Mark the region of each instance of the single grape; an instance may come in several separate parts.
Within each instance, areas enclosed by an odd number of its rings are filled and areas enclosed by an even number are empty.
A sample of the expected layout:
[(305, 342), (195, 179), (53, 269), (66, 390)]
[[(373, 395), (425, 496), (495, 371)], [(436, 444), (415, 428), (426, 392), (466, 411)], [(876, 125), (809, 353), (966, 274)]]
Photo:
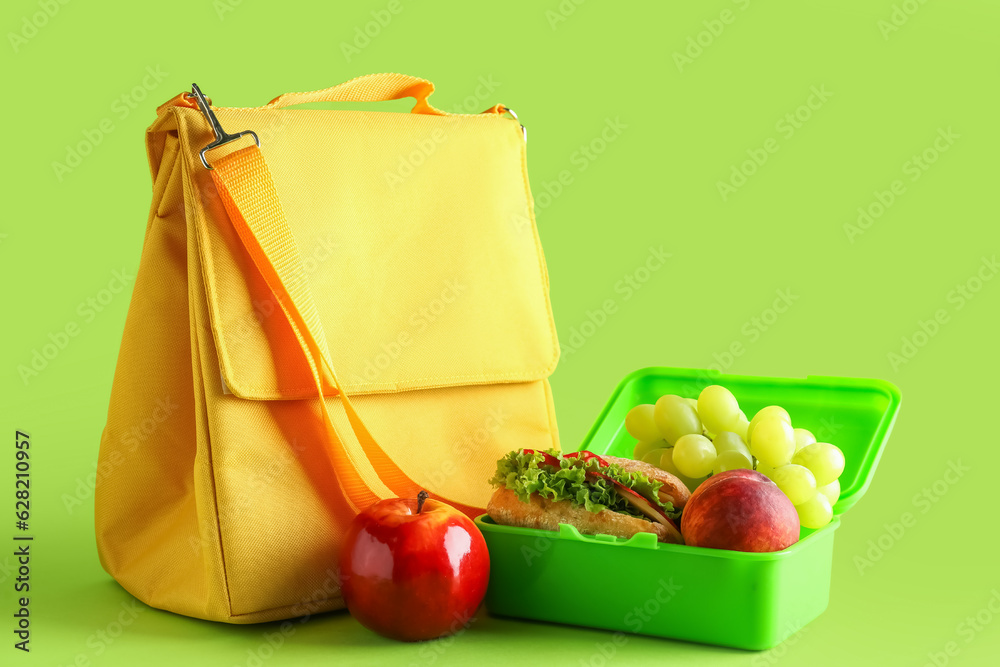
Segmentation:
[(725, 451), (736, 451), (744, 454), (749, 461), (750, 453), (748, 448), (742, 439), (735, 433), (731, 431), (722, 431), (714, 438), (713, 443), (718, 453), (720, 454)]
[(652, 449), (646, 452), (640, 460), (641, 460), (652, 465), (658, 465), (661, 459), (662, 455), (669, 448), (663, 447), (660, 448)]
[(772, 416), (778, 416), (790, 424), (792, 423), (790, 415), (785, 408), (777, 405), (772, 405), (761, 409), (754, 417), (760, 416), (762, 418)]
[(730, 450), (718, 454), (712, 470), (714, 474), (719, 474), (726, 471), (736, 469), (752, 469), (752, 461), (748, 453), (746, 456), (742, 452)]
[(824, 486), (839, 478), (845, 468), (845, 458), (840, 449), (830, 443), (813, 443), (796, 452), (792, 458), (792, 462), (806, 467), (814, 474), (818, 486)]
[(698, 406), (697, 399), (693, 398), (684, 398), (685, 402), (687, 402), (697, 413)]
[(636, 460), (642, 460), (648, 452), (657, 449), (662, 449), (668, 446), (666, 442), (661, 438), (657, 440), (645, 442), (644, 440), (637, 443), (633, 451), (632, 458)]
[(680, 437), (675, 444), (672, 461), (683, 475), (692, 478), (698, 478), (706, 476), (711, 473), (717, 457), (717, 453), (713, 444), (709, 439), (699, 434), (687, 434)]
[(684, 475), (677, 468), (673, 461), (673, 454), (674, 448), (668, 448), (662, 455), (658, 467), (672, 474), (682, 481), (692, 493), (706, 478), (691, 478)]
[(832, 518), (832, 508), (830, 502), (824, 494), (816, 492), (811, 498), (795, 507), (802, 527), (817, 529), (822, 527), (828, 524)]
[(764, 475), (773, 481), (774, 468), (763, 463), (764, 462), (757, 461), (755, 470), (760, 473)]
[(794, 434), (791, 425), (779, 417), (773, 416), (761, 419), (754, 430), (751, 437), (750, 450), (755, 457), (770, 467), (776, 468), (788, 463), (794, 453)]
[(672, 447), (681, 436), (689, 434), (702, 434), (702, 424), (695, 409), (684, 399), (675, 395), (664, 395), (655, 404), (654, 416), (656, 424), (662, 436)]
[(679, 477), (681, 474), (673, 462), (673, 453), (674, 449), (672, 447), (665, 450), (661, 455), (661, 459), (656, 465), (663, 470), (664, 470)]
[(782, 407), (773, 405), (763, 408), (754, 415), (753, 419), (749, 422), (747, 434), (745, 440), (749, 445), (752, 441), (752, 435), (757, 425), (762, 419), (773, 416), (778, 416), (791, 425), (791, 419), (787, 412)]
[(797, 452), (804, 447), (816, 442), (816, 438), (809, 430), (801, 428), (794, 428), (795, 442), (795, 448)]
[(774, 469), (773, 480), (778, 487), (791, 501), (793, 505), (798, 505), (812, 498), (817, 492), (815, 476), (806, 468), (800, 465), (789, 464)]
[(733, 430), (745, 443), (748, 441), (749, 422), (743, 412), (741, 410), (739, 420)]
[(625, 418), (625, 426), (630, 435), (640, 441), (654, 441), (662, 439), (661, 435), (654, 419), (655, 406), (651, 404), (640, 404), (632, 408), (627, 414)]
[(730, 391), (721, 385), (711, 385), (704, 388), (697, 399), (697, 410), (702, 423), (709, 432), (714, 433), (733, 430), (738, 423), (740, 413), (738, 401)]
[(831, 505), (835, 504), (839, 499), (841, 490), (839, 479), (824, 486), (818, 487), (817, 491), (825, 496), (829, 501)]

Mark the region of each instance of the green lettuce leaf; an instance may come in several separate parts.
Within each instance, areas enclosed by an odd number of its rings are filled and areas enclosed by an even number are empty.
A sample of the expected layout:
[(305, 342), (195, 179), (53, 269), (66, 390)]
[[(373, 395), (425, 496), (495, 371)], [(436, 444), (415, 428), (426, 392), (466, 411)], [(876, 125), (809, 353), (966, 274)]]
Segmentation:
[(498, 461), (496, 472), (489, 482), (493, 487), (503, 487), (515, 492), (521, 501), (527, 502), (532, 492), (554, 501), (569, 500), (574, 507), (583, 506), (589, 511), (596, 513), (606, 509), (641, 518), (646, 518), (617, 493), (612, 482), (601, 478), (587, 477), (587, 471), (599, 472), (630, 488), (663, 509), (668, 516), (675, 520), (681, 515), (680, 510), (675, 510), (672, 504), (661, 502), (658, 493), (662, 483), (650, 479), (640, 472), (627, 472), (614, 462), (605, 467), (600, 466), (596, 460), (586, 461), (580, 458), (564, 458), (553, 449), (547, 452), (559, 459), (559, 470), (544, 464), (544, 453), (536, 452), (527, 455), (520, 450), (514, 450)]

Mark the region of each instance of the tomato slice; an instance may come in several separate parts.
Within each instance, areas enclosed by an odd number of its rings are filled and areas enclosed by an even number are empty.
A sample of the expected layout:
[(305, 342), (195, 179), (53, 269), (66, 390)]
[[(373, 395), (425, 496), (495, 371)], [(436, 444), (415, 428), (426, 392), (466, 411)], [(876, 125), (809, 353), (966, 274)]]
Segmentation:
[(678, 528), (672, 519), (656, 504), (625, 485), (602, 473), (587, 471), (589, 476), (603, 478), (609, 482), (620, 496), (650, 520), (666, 527), (668, 531), (678, 543), (683, 543), (683, 539)]
[(584, 450), (577, 452), (572, 452), (564, 455), (564, 458), (579, 458), (587, 462), (595, 459), (601, 467), (606, 467), (610, 464), (606, 460), (590, 451)]
[[(589, 470), (585, 473), (590, 477), (596, 479), (602, 478), (612, 485), (616, 492), (620, 496), (650, 520), (665, 526), (677, 543), (683, 543), (683, 539), (677, 526), (671, 518), (656, 504), (622, 483), (603, 473)], [(586, 462), (596, 461), (600, 467), (606, 467), (610, 464), (606, 460), (590, 451), (585, 450), (568, 453), (562, 456), (568, 459), (580, 459)], [(559, 458), (546, 452), (529, 449), (521, 449), (522, 453), (531, 455), (538, 453), (543, 455), (543, 464), (557, 468), (561, 467)]]

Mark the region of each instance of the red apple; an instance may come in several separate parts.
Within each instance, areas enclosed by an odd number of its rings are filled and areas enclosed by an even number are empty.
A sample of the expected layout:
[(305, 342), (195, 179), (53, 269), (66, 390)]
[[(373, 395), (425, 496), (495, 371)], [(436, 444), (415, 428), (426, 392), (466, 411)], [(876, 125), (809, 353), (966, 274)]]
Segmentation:
[(467, 625), (482, 602), (489, 580), (489, 557), (484, 537), (468, 517), (445, 503), (427, 499), (422, 491), (417, 499), (396, 498), (379, 501), (359, 514), (348, 529), (341, 553), (342, 592), (349, 611), (364, 626), (384, 636), (403, 641), (415, 641), (436, 638), (457, 632)]
[(795, 508), (785, 494), (767, 477), (755, 471), (743, 469), (735, 469), (712, 476), (696, 489), (685, 506), (681, 521), (681, 531), (687, 545), (752, 552), (781, 551), (799, 540), (799, 520)]

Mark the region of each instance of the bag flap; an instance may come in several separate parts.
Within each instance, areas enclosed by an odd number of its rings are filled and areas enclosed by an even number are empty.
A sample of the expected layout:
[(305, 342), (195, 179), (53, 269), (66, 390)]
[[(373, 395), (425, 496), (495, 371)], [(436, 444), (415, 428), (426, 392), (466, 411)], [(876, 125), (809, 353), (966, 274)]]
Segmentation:
[[(559, 348), (548, 297), (548, 278), (534, 220), (522, 134), (517, 122), (494, 114), (442, 116), (399, 113), (290, 109), (218, 109), (216, 113), (226, 131), (255, 130), (303, 261), (338, 376), (348, 394), (374, 393), (459, 385), (530, 381), (549, 376), (557, 363)], [(251, 400), (305, 398), (315, 395), (315, 386), (294, 334), (229, 222), (208, 171), (200, 163), (197, 152), (214, 138), (207, 121), (197, 110), (173, 106), (184, 162), (186, 205), (197, 230), (207, 298), (224, 381), (232, 393)]]

